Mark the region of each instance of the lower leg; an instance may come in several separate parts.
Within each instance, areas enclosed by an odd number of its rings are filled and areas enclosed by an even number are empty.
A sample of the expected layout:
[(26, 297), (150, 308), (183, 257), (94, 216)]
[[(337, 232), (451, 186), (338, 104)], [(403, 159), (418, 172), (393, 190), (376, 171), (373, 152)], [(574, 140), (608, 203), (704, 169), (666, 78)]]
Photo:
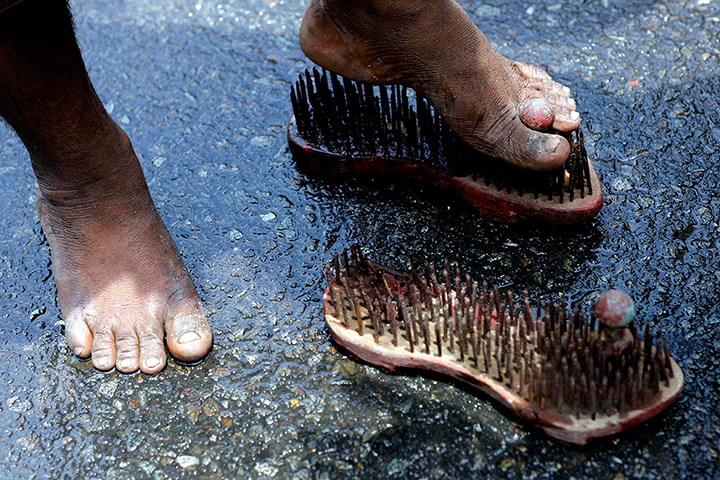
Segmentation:
[(537, 131), (538, 126), (532, 121), (537, 98), (547, 102), (554, 111), (555, 117), (552, 126), (559, 131), (571, 131), (579, 126), (580, 120), (567, 88), (552, 81), (546, 73), (536, 67), (508, 60), (495, 51), (455, 0), (312, 0), (303, 20), (300, 36), (301, 47), (312, 60), (330, 70), (355, 80), (373, 83), (400, 83), (411, 87), (427, 98), (438, 109), (455, 132), (478, 150), (528, 168), (539, 169), (553, 168), (564, 162), (569, 152), (567, 141), (559, 136)]
[(167, 361), (162, 339), (166, 336), (170, 353), (182, 360), (191, 361), (204, 357), (211, 345), (212, 336), (195, 289), (175, 246), (150, 197), (141, 168), (128, 137), (108, 115), (90, 83), (75, 39), (69, 10), (64, 0), (27, 1), (0, 15), (0, 113), (18, 134), (28, 150), (39, 186), (37, 206), (43, 228), (50, 244), (55, 278), (68, 341), (74, 352), (81, 357), (92, 355), (94, 366), (104, 370), (117, 366), (120, 371), (130, 372), (139, 369), (150, 374), (161, 370)]

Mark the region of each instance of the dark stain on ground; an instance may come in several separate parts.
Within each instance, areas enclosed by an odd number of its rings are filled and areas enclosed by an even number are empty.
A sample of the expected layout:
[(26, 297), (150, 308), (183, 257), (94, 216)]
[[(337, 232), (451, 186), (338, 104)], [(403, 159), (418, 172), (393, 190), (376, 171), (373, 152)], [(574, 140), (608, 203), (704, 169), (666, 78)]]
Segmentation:
[[(719, 100), (720, 8), (716, 2), (519, 1), (461, 2), (505, 56), (541, 65), (573, 89), (582, 113), (592, 158), (604, 185), (607, 202), (598, 219), (576, 228), (490, 224), (462, 203), (428, 187), (378, 181), (327, 183), (299, 174), (286, 148), (285, 127), (290, 115), (289, 85), (307, 65), (295, 38), (305, 2), (250, 0), (215, 4), (202, 1), (124, 2), (89, 0), (74, 3), (83, 52), (101, 98), (135, 143), (157, 204), (207, 304), (216, 335), (215, 350), (203, 364), (190, 367), (173, 363), (157, 377), (100, 373), (73, 358), (66, 347), (45, 242), (33, 210), (34, 184), (26, 152), (7, 127), (0, 132), (0, 186), (6, 206), (0, 241), (0, 452), (5, 478), (389, 478), (711, 478), (719, 473), (720, 425), (716, 406), (720, 400), (719, 188), (720, 106)], [(686, 373), (686, 389), (675, 405), (662, 415), (623, 434), (577, 450), (552, 442), (463, 390), (425, 377), (390, 375), (357, 363), (334, 350), (322, 318), (323, 266), (331, 254), (360, 241), (374, 260), (396, 267), (407, 267), (410, 257), (437, 262), (447, 256), (474, 276), (516, 289), (564, 295), (590, 304), (601, 291), (618, 286), (634, 295), (641, 323), (649, 322), (668, 336), (672, 353)]]

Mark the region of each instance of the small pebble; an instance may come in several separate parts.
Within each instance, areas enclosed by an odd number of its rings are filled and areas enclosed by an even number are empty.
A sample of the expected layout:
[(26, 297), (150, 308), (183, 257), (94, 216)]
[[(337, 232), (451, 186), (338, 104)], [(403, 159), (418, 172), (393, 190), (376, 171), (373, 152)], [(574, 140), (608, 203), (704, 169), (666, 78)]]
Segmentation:
[(198, 458), (194, 456), (185, 455), (181, 455), (176, 458), (176, 462), (184, 469), (193, 467), (198, 466), (200, 462)]
[(619, 328), (624, 327), (633, 321), (635, 314), (634, 302), (628, 294), (620, 290), (613, 289), (606, 292), (600, 296), (595, 305), (594, 310), (600, 321), (609, 328)]

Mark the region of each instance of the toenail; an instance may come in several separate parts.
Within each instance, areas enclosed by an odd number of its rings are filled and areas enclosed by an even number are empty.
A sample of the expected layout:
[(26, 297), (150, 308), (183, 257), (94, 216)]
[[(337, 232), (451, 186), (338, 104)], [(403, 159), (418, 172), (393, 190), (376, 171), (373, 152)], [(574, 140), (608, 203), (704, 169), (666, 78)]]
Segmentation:
[(74, 351), (73, 349), (74, 355), (79, 357), (83, 356), (84, 350), (84, 348), (82, 347), (75, 347)]
[(97, 367), (102, 368), (109, 366), (110, 362), (111, 361), (107, 358), (97, 358), (95, 362), (97, 366)]
[(570, 117), (573, 121), (577, 120), (580, 116), (579, 112), (575, 111), (573, 111), (570, 113)]
[(122, 369), (129, 369), (132, 365), (132, 360), (130, 359), (124, 359), (119, 362), (119, 367)]
[(145, 363), (146, 367), (151, 369), (159, 365), (160, 364), (160, 360), (158, 357), (154, 356), (150, 356), (146, 358)]
[(192, 331), (185, 333), (179, 337), (178, 342), (180, 344), (184, 344), (194, 342), (200, 339), (200, 335), (196, 332)]
[(569, 95), (571, 91), (569, 87), (565, 86), (562, 87), (563, 91), (564, 92)]
[(559, 138), (555, 136), (552, 136), (548, 141), (546, 145), (546, 150), (550, 153), (555, 153), (559, 146), (561, 142)]

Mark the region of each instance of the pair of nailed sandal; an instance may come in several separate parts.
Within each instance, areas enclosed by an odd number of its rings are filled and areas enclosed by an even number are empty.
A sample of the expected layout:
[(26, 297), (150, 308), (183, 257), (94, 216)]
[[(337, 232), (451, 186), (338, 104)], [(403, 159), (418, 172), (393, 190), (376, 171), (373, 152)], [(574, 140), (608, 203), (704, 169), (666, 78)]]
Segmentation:
[[(601, 296), (591, 314), (555, 302), (538, 299), (532, 307), (526, 291), (521, 298), (479, 285), (446, 264), (439, 276), (431, 265), (404, 274), (366, 260), (358, 245), (331, 260), (327, 273), (328, 285), (323, 298), (325, 318), (334, 340), (357, 358), (389, 371), (400, 367), (423, 370), (450, 377), (494, 398), (522, 419), (543, 429), (550, 438), (581, 446), (593, 439), (617, 433), (657, 415), (675, 400), (683, 388), (683, 373), (669, 354), (667, 338), (656, 337), (647, 324), (643, 335), (635, 325), (633, 301), (625, 294), (614, 289)], [(599, 180), (587, 155), (581, 130), (564, 135), (570, 144), (570, 154), (564, 166), (548, 172), (529, 171), (479, 153), (453, 133), (427, 101), (416, 96), (413, 102), (405, 87), (364, 85), (315, 69), (301, 75), (291, 92), (294, 115), (287, 129), (290, 148), (299, 165), (315, 173), (330, 176), (394, 174), (429, 183), (461, 196), (486, 218), (506, 222), (529, 219), (559, 224), (580, 223), (594, 218), (603, 206), (603, 195)]]

